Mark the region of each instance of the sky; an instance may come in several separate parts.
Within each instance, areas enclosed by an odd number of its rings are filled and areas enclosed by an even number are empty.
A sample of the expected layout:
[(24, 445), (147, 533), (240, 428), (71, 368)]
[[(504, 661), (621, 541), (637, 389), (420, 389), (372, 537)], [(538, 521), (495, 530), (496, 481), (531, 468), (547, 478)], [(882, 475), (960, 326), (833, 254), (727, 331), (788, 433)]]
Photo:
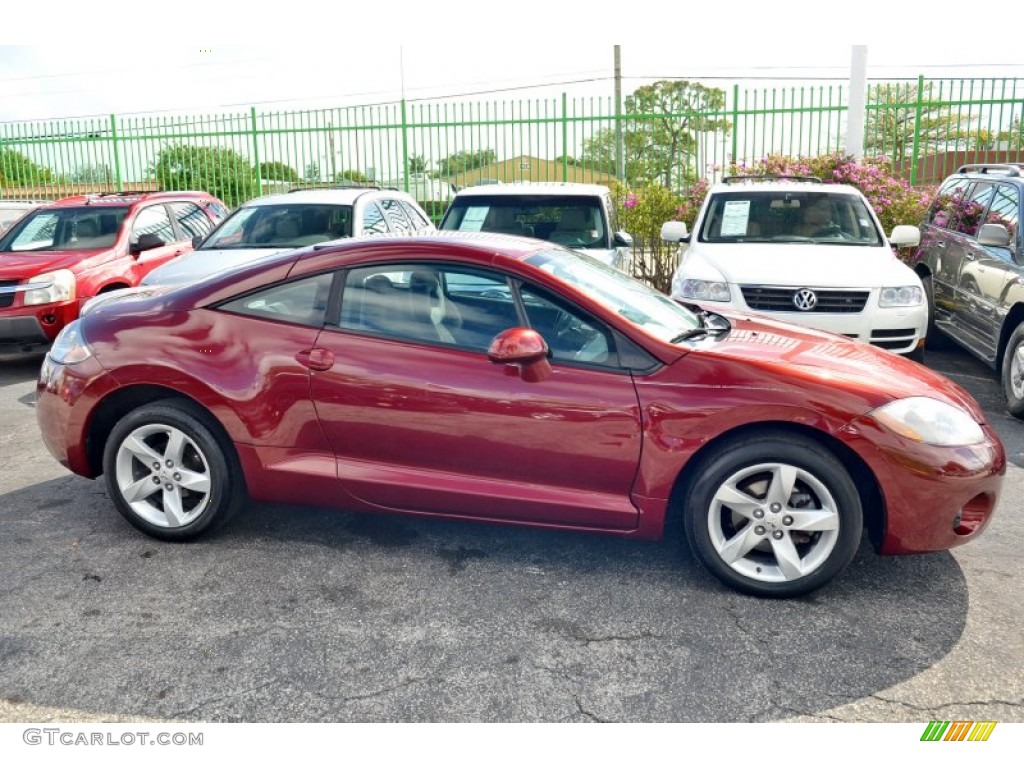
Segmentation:
[[(272, 23), (251, 4), (195, 6), (193, 26), (166, 17), (161, 5), (125, 4), (112, 0), (101, 7), (56, 3), (53, 8), (62, 25), (7, 24), (0, 32), (0, 123), (70, 117), (170, 113), (271, 111), (348, 106), (436, 98), (470, 101), (575, 96), (612, 97), (614, 34), (620, 35), (623, 94), (660, 79), (688, 79), (722, 87), (737, 81), (765, 85), (847, 81), (853, 43), (829, 38), (838, 24), (851, 36), (867, 22), (903, 30), (899, 12), (914, 18), (911, 34), (898, 35), (899, 41), (867, 45), (869, 80), (970, 77), (1024, 77), (1024, 59), (1017, 46), (955, 40), (949, 24), (930, 30), (915, 16), (913, 3), (886, 13), (884, 24), (871, 18), (871, 3), (859, 4), (853, 14), (838, 4), (788, 2), (783, 6), (737, 4), (727, 17), (729, 5), (679, 10), (667, 2), (546, 5), (530, 0), (514, 3), (389, 3), (386, 8), (323, 4), (297, 0), (278, 10)], [(801, 7), (832, 14), (832, 20), (814, 21)], [(580, 15), (597, 16), (603, 20), (580, 26)], [(35, 14), (17, 5), (13, 14)]]

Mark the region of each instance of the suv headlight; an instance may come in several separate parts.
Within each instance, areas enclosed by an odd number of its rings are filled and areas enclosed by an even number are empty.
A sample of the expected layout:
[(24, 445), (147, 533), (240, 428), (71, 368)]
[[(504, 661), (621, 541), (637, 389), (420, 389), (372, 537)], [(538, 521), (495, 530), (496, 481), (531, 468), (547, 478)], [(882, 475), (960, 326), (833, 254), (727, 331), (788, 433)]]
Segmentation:
[(24, 292), (24, 305), (29, 306), (46, 304), (69, 300), (76, 297), (76, 282), (74, 274), (69, 270), (57, 270), (53, 272), (41, 274), (28, 280), (29, 284), (41, 286)]
[(917, 286), (904, 286), (896, 287), (882, 288), (879, 298), (879, 307), (899, 307), (918, 306), (924, 304), (924, 297), (922, 289)]
[(681, 298), (700, 300), (706, 300), (724, 302), (730, 301), (731, 297), (729, 286), (725, 282), (690, 279), (683, 279), (681, 287)]
[(79, 363), (91, 357), (92, 353), (81, 330), (81, 324), (79, 320), (75, 320), (64, 327), (58, 334), (48, 353), (48, 357), (58, 364), (67, 365)]
[(873, 411), (869, 415), (899, 435), (921, 443), (940, 446), (958, 446), (975, 444), (984, 441), (984, 434), (978, 423), (962, 409), (928, 397), (911, 397), (894, 401)]

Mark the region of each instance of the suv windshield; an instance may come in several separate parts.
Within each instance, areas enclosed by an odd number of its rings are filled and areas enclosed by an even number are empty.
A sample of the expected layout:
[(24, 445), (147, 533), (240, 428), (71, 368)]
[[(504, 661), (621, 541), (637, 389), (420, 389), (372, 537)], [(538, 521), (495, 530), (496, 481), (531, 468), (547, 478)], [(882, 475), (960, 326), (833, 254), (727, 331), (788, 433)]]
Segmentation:
[(467, 195), (454, 200), (441, 225), (442, 230), (497, 232), (541, 239), (573, 248), (608, 248), (608, 233), (599, 198), (589, 196), (546, 195), (542, 194), (497, 195)]
[(525, 261), (560, 278), (662, 341), (672, 341), (689, 331), (702, 327), (702, 321), (695, 313), (642, 283), (625, 276), (622, 272), (585, 255), (559, 249), (553, 249), (530, 256)]
[(259, 248), (289, 248), (300, 247), (352, 236), (352, 207), (333, 204), (280, 204), (276, 205), (256, 205), (240, 208), (227, 219), (204, 241), (199, 250)]
[(849, 194), (795, 191), (737, 191), (713, 195), (698, 238), (702, 242), (810, 242), (834, 245), (879, 246), (883, 241), (866, 205), (860, 198)]
[(30, 214), (15, 225), (0, 240), (0, 252), (51, 251), (67, 251), (100, 249), (113, 247), (122, 223), (128, 211), (128, 207), (96, 206), (81, 206), (83, 207), (50, 208)]

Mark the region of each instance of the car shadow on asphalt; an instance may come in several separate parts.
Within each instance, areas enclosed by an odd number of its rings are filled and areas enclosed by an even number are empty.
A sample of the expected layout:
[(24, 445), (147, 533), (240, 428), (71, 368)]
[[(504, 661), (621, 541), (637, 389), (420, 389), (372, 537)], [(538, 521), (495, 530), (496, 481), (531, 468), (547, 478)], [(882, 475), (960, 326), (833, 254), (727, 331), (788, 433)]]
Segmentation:
[(637, 542), (603, 536), (393, 516), (359, 515), (318, 508), (250, 503), (227, 527), (189, 545), (161, 543), (136, 531), (117, 516), (101, 482), (69, 476), (0, 494), (0, 698), (40, 705), (161, 719), (228, 721), (769, 721), (818, 713), (878, 693), (938, 663), (958, 643), (965, 626), (969, 596), (965, 576), (950, 553), (898, 558), (878, 558), (866, 545), (835, 584), (807, 598), (778, 602), (746, 597), (718, 585), (677, 542)]

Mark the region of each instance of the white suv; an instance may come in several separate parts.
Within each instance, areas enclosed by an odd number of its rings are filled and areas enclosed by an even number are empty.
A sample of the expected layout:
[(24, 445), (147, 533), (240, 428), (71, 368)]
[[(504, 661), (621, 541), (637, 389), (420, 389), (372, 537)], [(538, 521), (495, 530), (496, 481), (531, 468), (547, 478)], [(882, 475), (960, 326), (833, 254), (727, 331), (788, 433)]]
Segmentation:
[(922, 361), (928, 311), (920, 278), (896, 257), (891, 246), (915, 246), (921, 238), (916, 226), (897, 226), (888, 240), (871, 205), (857, 189), (805, 177), (729, 177), (710, 189), (690, 235), (684, 222), (666, 222), (661, 229), (665, 241), (688, 243), (672, 279), (672, 298), (713, 307), (724, 306), (838, 334), (842, 334)]
[(577, 250), (628, 273), (631, 265), (632, 236), (618, 229), (616, 213), (609, 189), (599, 184), (541, 183), (487, 184), (463, 189), (457, 192), (439, 227), (443, 230), (498, 232), (541, 239)]

